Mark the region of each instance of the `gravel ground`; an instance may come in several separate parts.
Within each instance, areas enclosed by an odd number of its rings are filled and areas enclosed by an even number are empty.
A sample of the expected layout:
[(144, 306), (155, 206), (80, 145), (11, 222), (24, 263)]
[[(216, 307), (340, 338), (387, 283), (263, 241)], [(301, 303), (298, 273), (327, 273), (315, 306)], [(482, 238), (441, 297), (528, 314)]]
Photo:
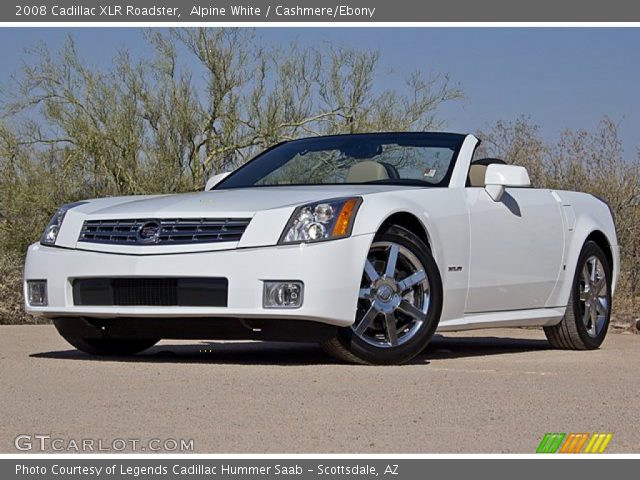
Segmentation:
[(113, 440), (126, 439), (129, 452), (135, 439), (137, 452), (149, 451), (149, 439), (192, 439), (195, 453), (357, 453), (380, 452), (419, 453), (534, 452), (545, 432), (614, 432), (607, 452), (640, 453), (640, 336), (627, 334), (610, 335), (600, 351), (580, 352), (550, 350), (541, 330), (504, 329), (437, 335), (428, 349), (411, 364), (397, 367), (367, 367), (337, 364), (315, 345), (299, 344), (238, 342), (164, 341), (141, 355), (127, 359), (91, 357), (71, 349), (51, 325), (30, 326), (0, 326), (0, 374), (2, 389), (0, 428), (0, 452), (15, 453), (14, 439), (21, 434), (43, 434), (62, 439), (57, 446), (74, 451), (72, 442), (84, 439), (102, 440), (102, 448), (122, 447)]

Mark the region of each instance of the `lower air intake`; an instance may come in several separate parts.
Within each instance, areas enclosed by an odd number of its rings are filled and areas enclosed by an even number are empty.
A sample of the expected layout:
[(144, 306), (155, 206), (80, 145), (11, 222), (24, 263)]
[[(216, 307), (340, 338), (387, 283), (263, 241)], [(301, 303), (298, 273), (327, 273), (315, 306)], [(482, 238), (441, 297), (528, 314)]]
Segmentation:
[(75, 279), (72, 284), (74, 304), (78, 306), (148, 306), (227, 307), (228, 282), (226, 278), (137, 278), (99, 278)]

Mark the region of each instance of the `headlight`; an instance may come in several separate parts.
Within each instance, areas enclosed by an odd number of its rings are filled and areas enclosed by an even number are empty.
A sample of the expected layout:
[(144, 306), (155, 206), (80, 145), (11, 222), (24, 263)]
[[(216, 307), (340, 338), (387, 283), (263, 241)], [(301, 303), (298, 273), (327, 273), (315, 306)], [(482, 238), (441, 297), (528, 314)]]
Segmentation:
[(312, 203), (297, 208), (294, 212), (280, 238), (279, 244), (288, 244), (308, 242), (314, 242), (347, 237), (351, 234), (354, 220), (362, 199), (358, 197), (351, 198), (341, 198)]
[(77, 202), (64, 205), (56, 211), (41, 237), (40, 244), (51, 246), (55, 245), (56, 240), (63, 221), (67, 211), (77, 206), (84, 204), (89, 202)]

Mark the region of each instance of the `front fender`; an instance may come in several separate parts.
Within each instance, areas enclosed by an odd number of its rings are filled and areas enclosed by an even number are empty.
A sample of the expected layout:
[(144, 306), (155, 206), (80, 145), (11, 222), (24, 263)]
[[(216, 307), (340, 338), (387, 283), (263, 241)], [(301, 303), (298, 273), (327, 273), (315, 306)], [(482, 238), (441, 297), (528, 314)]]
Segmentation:
[(445, 320), (462, 316), (466, 300), (469, 263), (469, 227), (468, 210), (463, 188), (422, 188), (401, 190), (365, 196), (354, 225), (353, 235), (375, 234), (392, 215), (399, 213), (411, 214), (421, 223), (426, 232), (433, 256), (438, 266), (443, 283), (444, 295), (444, 303), (441, 319)]

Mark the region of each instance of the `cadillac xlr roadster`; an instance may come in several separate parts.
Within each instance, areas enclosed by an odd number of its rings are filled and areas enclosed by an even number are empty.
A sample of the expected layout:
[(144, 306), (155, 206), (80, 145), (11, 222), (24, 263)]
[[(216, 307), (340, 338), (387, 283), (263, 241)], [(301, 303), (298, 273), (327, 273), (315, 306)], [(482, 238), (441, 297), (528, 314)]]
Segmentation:
[(507, 326), (540, 326), (553, 347), (565, 349), (596, 349), (603, 343), (609, 323), (612, 299), (619, 269), (619, 252), (612, 213), (605, 202), (589, 194), (531, 187), (527, 169), (492, 158), (475, 158), (479, 140), (472, 135), (441, 133), (380, 133), (316, 137), (285, 142), (272, 147), (231, 173), (212, 176), (203, 192), (197, 193), (93, 199), (62, 206), (53, 216), (40, 241), (29, 248), (25, 269), (24, 291), (27, 312), (52, 318), (60, 334), (75, 348), (96, 355), (126, 355), (143, 351), (162, 339), (243, 339), (318, 342), (330, 353), (350, 363), (395, 364), (409, 361), (423, 350), (435, 332)]

